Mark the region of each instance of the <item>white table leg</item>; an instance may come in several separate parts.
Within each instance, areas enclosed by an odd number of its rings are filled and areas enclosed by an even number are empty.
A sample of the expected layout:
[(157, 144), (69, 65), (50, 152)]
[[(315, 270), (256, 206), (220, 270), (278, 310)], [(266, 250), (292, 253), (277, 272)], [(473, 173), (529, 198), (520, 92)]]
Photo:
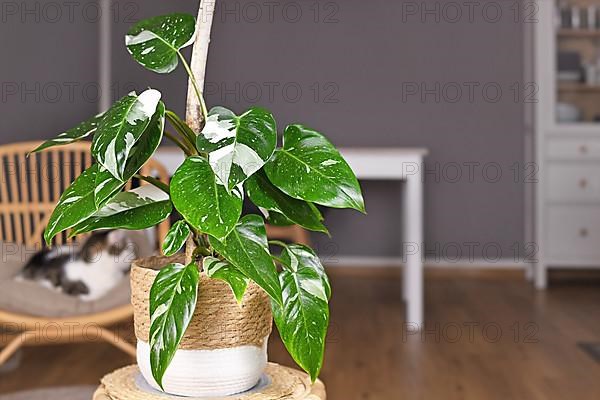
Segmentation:
[(406, 302), (407, 311), (406, 318), (407, 323), (413, 323), (422, 328), (424, 308), (423, 304), (424, 300), (423, 288), (424, 284), (423, 267), (423, 186), (421, 168), (420, 164), (417, 170), (408, 175), (403, 193), (403, 258), (405, 263), (403, 277), (404, 298)]
[(534, 277), (534, 284), (536, 289), (542, 290), (547, 288), (547, 269), (546, 265), (541, 260), (537, 260), (539, 261), (535, 264)]

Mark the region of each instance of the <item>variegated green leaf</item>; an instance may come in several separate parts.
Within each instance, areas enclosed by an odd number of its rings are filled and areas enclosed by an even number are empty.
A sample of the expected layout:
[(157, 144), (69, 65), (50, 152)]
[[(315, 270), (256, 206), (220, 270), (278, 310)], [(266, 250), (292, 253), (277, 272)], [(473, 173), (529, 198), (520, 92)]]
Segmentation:
[(73, 234), (79, 234), (100, 229), (123, 229), (136, 230), (145, 229), (154, 226), (163, 221), (169, 216), (172, 210), (172, 205), (168, 195), (166, 193), (152, 185), (145, 185), (129, 191), (119, 193), (90, 217), (73, 228)]
[(99, 167), (96, 163), (83, 172), (65, 191), (61, 196), (53, 212), (45, 229), (44, 236), (45, 241), (49, 244), (56, 235), (61, 232), (72, 227), (85, 220), (96, 212), (97, 208), (94, 199), (95, 182)]
[(141, 136), (138, 142), (131, 151), (131, 155), (126, 164), (123, 176), (123, 181), (116, 179), (108, 170), (101, 168), (98, 173), (96, 179), (95, 201), (97, 206), (103, 204), (118, 193), (129, 179), (131, 179), (152, 156), (161, 142), (163, 136), (165, 120), (165, 107), (163, 103), (159, 102), (157, 109), (149, 124)]
[(194, 42), (196, 21), (193, 16), (186, 14), (170, 14), (144, 20), (134, 25), (127, 34), (125, 41), (128, 50), (135, 60), (149, 70), (159, 73), (169, 73), (177, 67), (178, 63), (179, 50), (190, 45)]
[(300, 268), (308, 268), (313, 271), (318, 275), (322, 282), (321, 283), (323, 292), (315, 291), (315, 295), (326, 301), (330, 300), (331, 294), (331, 289), (328, 277), (318, 255), (310, 247), (300, 244), (286, 244), (283, 249), (279, 258), (278, 261), (282, 263), (284, 267), (293, 272), (297, 271)]
[(93, 140), (92, 147), (92, 153), (97, 161), (117, 179), (123, 181), (125, 177), (125, 167), (134, 147), (146, 129), (159, 104), (161, 95), (157, 90), (148, 89), (138, 96), (134, 93), (127, 95), (113, 105), (107, 112), (99, 126)]
[(268, 224), (275, 226), (288, 226), (295, 225), (295, 223), (287, 218), (282, 214), (275, 211), (270, 211), (263, 208), (259, 208), (261, 212), (265, 217)]
[(77, 126), (66, 131), (58, 135), (56, 138), (46, 141), (35, 149), (31, 151), (32, 154), (54, 146), (65, 145), (81, 140), (93, 134), (96, 130), (104, 115), (105, 114), (98, 114), (90, 119), (81, 123)]
[(322, 265), (314, 252), (306, 246), (298, 245), (290, 245), (285, 247), (280, 257), (285, 267), (279, 276), (283, 292), (283, 307), (273, 301), (273, 313), (275, 322), (285, 346), (292, 357), (311, 377), (312, 381), (315, 381), (322, 367), (327, 330), (329, 322), (329, 315), (328, 300), (331, 294), (330, 286)]
[(170, 264), (160, 270), (152, 285), (149, 298), (150, 306), (150, 361), (152, 374), (157, 383), (162, 387), (162, 379), (174, 355), (194, 313), (196, 307), (198, 292), (199, 272), (195, 263), (184, 266), (180, 264)]
[(188, 225), (185, 221), (181, 220), (173, 224), (167, 234), (163, 242), (162, 247), (162, 251), (165, 256), (171, 256), (178, 252), (185, 244), (187, 239), (191, 233), (191, 231)]
[(236, 224), (234, 229), (223, 241), (210, 236), (210, 243), (216, 251), (231, 263), (247, 277), (251, 279), (261, 287), (277, 302), (281, 304), (282, 299), (281, 294), (281, 289), (277, 274), (277, 271), (270, 254), (268, 246), (266, 232), (263, 219), (256, 215), (246, 215)]
[(224, 238), (233, 229), (241, 214), (243, 193), (237, 186), (229, 194), (224, 186), (219, 183), (208, 162), (202, 157), (195, 156), (187, 158), (175, 173), (171, 181), (171, 197), (175, 207), (192, 227), (218, 238)]
[(246, 191), (251, 201), (264, 212), (263, 209), (268, 211), (265, 216), (270, 219), (271, 213), (275, 213), (274, 221), (281, 221), (278, 215), (282, 215), (288, 220), (310, 230), (328, 233), (327, 229), (322, 223), (323, 217), (315, 205), (311, 203), (293, 198), (280, 190), (271, 183), (263, 171), (259, 171), (252, 176), (245, 184)]
[(249, 282), (249, 279), (233, 265), (227, 261), (212, 257), (205, 257), (203, 260), (203, 267), (209, 277), (221, 280), (229, 284), (238, 303), (241, 303)]
[(276, 151), (273, 157), (265, 166), (265, 170), (271, 182), (288, 195), (295, 198), (335, 208), (351, 208), (364, 212), (364, 202), (359, 184), (352, 170), (332, 144), (321, 134), (309, 128), (299, 125), (292, 125), (285, 128), (283, 148)]
[(207, 153), (211, 167), (222, 183), (226, 185), (229, 191), (250, 177), (262, 167), (272, 155), (275, 149), (277, 140), (275, 119), (268, 111), (258, 108), (252, 108), (237, 118), (230, 110), (221, 107), (214, 107), (210, 112), (205, 125), (197, 139), (197, 149), (201, 152)]

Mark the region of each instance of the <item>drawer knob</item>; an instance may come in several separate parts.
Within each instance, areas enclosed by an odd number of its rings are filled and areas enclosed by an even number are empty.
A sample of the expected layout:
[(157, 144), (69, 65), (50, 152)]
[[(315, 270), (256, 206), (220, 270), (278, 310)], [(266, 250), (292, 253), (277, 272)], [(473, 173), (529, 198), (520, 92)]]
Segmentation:
[(585, 145), (581, 145), (579, 148), (581, 154), (587, 154), (588, 152), (588, 147)]
[(587, 179), (584, 178), (580, 180), (579, 183), (580, 188), (584, 189), (588, 186), (588, 182)]
[(579, 231), (579, 235), (582, 237), (586, 237), (590, 234), (589, 233), (587, 228), (581, 228)]

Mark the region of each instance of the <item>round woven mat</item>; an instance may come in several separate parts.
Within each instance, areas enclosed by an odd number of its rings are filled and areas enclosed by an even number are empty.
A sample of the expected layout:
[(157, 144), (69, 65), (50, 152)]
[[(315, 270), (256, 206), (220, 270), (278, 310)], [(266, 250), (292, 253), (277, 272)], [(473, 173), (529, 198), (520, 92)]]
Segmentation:
[[(245, 393), (223, 398), (211, 398), (211, 400), (326, 400), (325, 388), (322, 382), (318, 381), (311, 385), (309, 377), (305, 373), (270, 362), (265, 372), (265, 376), (255, 388)], [(101, 381), (101, 385), (94, 395), (93, 400), (165, 400), (170, 399), (207, 400), (199, 398), (171, 396), (153, 389), (144, 381), (136, 364), (118, 370), (105, 376)]]

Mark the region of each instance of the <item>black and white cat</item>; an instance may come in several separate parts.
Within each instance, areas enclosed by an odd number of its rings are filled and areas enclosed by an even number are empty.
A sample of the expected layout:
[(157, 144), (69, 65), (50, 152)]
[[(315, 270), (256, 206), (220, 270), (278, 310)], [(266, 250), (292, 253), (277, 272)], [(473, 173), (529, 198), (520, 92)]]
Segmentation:
[(135, 247), (125, 232), (116, 230), (97, 232), (93, 233), (79, 249), (72, 246), (57, 246), (50, 249), (43, 249), (32, 257), (16, 280), (33, 280), (48, 288), (54, 288), (70, 295), (77, 296), (86, 301), (91, 301), (99, 299), (120, 283), (129, 270), (131, 263), (136, 257)]

